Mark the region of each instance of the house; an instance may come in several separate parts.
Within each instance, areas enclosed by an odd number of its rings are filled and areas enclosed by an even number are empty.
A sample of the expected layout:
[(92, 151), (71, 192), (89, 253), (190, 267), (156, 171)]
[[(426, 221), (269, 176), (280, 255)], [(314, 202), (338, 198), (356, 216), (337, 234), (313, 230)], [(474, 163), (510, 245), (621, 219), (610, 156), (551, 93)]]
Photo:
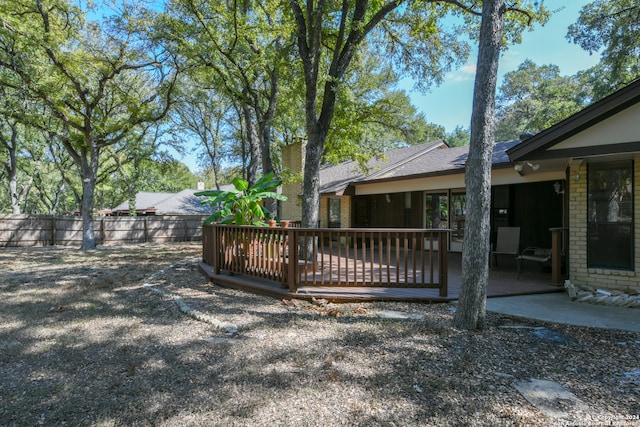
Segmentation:
[[(640, 292), (640, 261), (636, 256), (636, 246), (640, 246), (640, 221), (635, 221), (637, 200), (635, 185), (640, 176), (640, 80), (536, 135), (523, 135), (519, 140), (495, 144), (492, 162), (491, 215), (491, 241), (495, 244), (497, 228), (505, 226), (521, 227), (520, 247), (552, 248), (552, 230), (566, 230), (561, 243), (566, 277), (576, 284), (623, 291)], [(372, 227), (451, 228), (449, 247), (451, 251), (461, 251), (464, 240), (466, 193), (464, 178), (464, 167), (469, 147), (449, 147), (443, 140), (387, 152), (384, 159), (371, 159), (365, 173), (353, 162), (321, 168), (320, 227)], [(301, 183), (284, 186), (283, 192), (290, 199), (282, 205), (282, 218), (301, 220), (300, 200)], [(297, 143), (283, 149), (283, 164), (296, 174), (303, 170), (303, 144)]]
[[(212, 210), (210, 206), (201, 204), (202, 197), (195, 196), (195, 193), (204, 190), (204, 183), (198, 183), (198, 189), (186, 189), (177, 193), (155, 192), (141, 192), (137, 193), (135, 203), (137, 216), (150, 215), (206, 215), (211, 214)], [(129, 201), (125, 201), (111, 210), (109, 216), (125, 216), (129, 215)], [(224, 190), (233, 188), (232, 184), (227, 186), (222, 186)]]
[[(468, 153), (468, 147), (449, 147), (443, 140), (386, 152), (386, 159), (372, 159), (369, 163), (369, 172), (362, 172), (353, 161), (334, 166), (328, 166), (321, 169), (320, 227), (427, 228), (444, 228), (452, 230), (449, 245), (450, 250), (460, 252), (462, 248), (466, 208), (466, 193), (464, 179), (464, 167)], [(520, 143), (520, 140), (495, 144), (493, 157), (491, 222), (493, 231), (492, 240), (495, 241), (495, 230), (501, 226), (518, 226), (522, 228), (521, 242), (524, 247), (532, 246), (551, 248), (551, 236), (549, 228), (562, 226), (562, 196), (554, 192), (554, 183), (565, 180), (563, 171), (538, 171), (529, 167), (515, 170), (506, 153), (508, 149)], [(288, 219), (300, 219), (300, 182), (282, 188), (289, 200), (282, 205), (282, 217)], [(283, 156), (283, 165), (288, 160), (301, 158), (302, 145), (287, 146), (287, 156)], [(299, 163), (293, 165), (292, 170), (302, 168)]]
[(566, 218), (565, 223), (568, 233), (565, 251), (568, 277), (575, 284), (633, 293), (640, 293), (640, 258), (636, 255), (640, 245), (640, 221), (638, 184), (640, 177), (640, 79), (508, 150), (507, 154), (514, 165), (539, 164), (541, 170), (562, 172), (565, 176), (564, 185), (560, 191), (564, 192)]

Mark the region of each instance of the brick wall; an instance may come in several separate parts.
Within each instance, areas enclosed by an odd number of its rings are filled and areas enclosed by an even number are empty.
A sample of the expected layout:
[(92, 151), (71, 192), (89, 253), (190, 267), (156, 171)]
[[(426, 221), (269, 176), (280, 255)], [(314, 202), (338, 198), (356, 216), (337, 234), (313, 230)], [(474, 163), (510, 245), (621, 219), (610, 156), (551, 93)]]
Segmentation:
[[(281, 219), (302, 221), (302, 182), (294, 181), (296, 182), (290, 182), (282, 186), (282, 194), (287, 197), (287, 201), (282, 202), (281, 207)], [(304, 151), (305, 147), (303, 141), (298, 141), (283, 147), (282, 148), (282, 164), (284, 169), (293, 174), (302, 174), (304, 166)], [(351, 196), (334, 196), (333, 198), (340, 197), (341, 203), (341, 228), (347, 228), (351, 226)], [(319, 212), (320, 228), (328, 228), (328, 197), (321, 197), (320, 201)]]
[(327, 197), (321, 197), (320, 199), (319, 214), (320, 228), (327, 228), (328, 226), (328, 207), (329, 201), (328, 203), (329, 198)]
[(599, 268), (588, 268), (587, 263), (587, 162), (570, 167), (569, 183), (570, 187), (569, 212), (569, 278), (576, 285), (586, 285), (597, 288), (628, 292), (632, 290), (640, 293), (640, 281), (637, 273), (640, 269), (640, 258), (637, 253), (640, 249), (640, 156), (634, 160), (634, 202), (635, 228), (634, 232), (635, 244), (635, 271), (612, 270)]
[(351, 196), (341, 196), (341, 228), (351, 228)]

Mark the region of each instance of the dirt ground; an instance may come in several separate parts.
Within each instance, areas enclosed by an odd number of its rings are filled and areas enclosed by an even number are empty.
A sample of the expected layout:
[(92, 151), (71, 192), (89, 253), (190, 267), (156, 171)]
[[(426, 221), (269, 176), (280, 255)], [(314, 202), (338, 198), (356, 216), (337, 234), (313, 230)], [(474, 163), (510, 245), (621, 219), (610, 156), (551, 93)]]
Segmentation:
[[(640, 334), (551, 324), (489, 313), (487, 329), (480, 331), (461, 331), (452, 327), (453, 306), (446, 304), (371, 303), (338, 305), (284, 301), (214, 286), (197, 270), (202, 247), (198, 244), (150, 244), (133, 246), (107, 247), (92, 251), (57, 248), (0, 249), (0, 426), (66, 425), (77, 426), (464, 426), (640, 425)], [(568, 400), (556, 402), (569, 416), (554, 418), (530, 403), (515, 389), (515, 384), (532, 378), (557, 382), (587, 406), (575, 409)], [(408, 320), (385, 319), (378, 316), (384, 310), (408, 313)]]

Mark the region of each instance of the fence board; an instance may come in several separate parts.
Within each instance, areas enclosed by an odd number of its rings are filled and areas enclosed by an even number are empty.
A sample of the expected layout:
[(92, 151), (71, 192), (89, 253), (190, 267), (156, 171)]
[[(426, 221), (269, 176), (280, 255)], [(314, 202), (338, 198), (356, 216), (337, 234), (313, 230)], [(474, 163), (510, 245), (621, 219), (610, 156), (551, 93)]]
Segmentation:
[[(137, 243), (150, 242), (185, 241), (202, 241), (202, 224), (207, 215), (173, 215), (171, 216), (109, 217), (99, 217), (94, 219), (94, 231), (97, 244)], [(31, 215), (0, 215), (0, 247), (19, 246), (47, 246), (51, 245), (72, 246), (80, 246), (82, 242), (82, 218), (73, 216)]]

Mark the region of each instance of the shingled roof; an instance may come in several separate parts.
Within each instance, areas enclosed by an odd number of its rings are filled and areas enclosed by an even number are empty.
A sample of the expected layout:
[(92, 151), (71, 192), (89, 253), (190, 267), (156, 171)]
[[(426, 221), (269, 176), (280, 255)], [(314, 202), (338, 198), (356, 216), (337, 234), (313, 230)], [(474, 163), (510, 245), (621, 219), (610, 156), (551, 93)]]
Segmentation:
[[(459, 147), (449, 147), (443, 140), (390, 151), (385, 153), (387, 160), (386, 162), (378, 158), (371, 160), (368, 165), (370, 170), (368, 174), (361, 170), (356, 162), (351, 161), (321, 169), (320, 176), (322, 194), (330, 194), (343, 195), (347, 189), (352, 184), (399, 180), (418, 177), (444, 175), (464, 172), (464, 167), (468, 156), (469, 146)], [(519, 144), (519, 140), (495, 143), (492, 161), (493, 167), (510, 166), (510, 161), (507, 155), (507, 150)]]
[(359, 182), (380, 173), (391, 170), (435, 150), (449, 147), (444, 140), (437, 141), (403, 148), (388, 151), (384, 153), (384, 157), (375, 157), (369, 160), (367, 164), (368, 173), (362, 170), (357, 162), (353, 161), (349, 161), (336, 165), (331, 165), (320, 168), (320, 193), (342, 195), (352, 182)]
[[(187, 189), (176, 193), (154, 192), (140, 192), (136, 194), (136, 210), (149, 211), (155, 209), (155, 215), (198, 214), (210, 214), (212, 211), (210, 206), (200, 204), (204, 197), (195, 196), (195, 193), (203, 190)], [(128, 212), (129, 208), (129, 202), (125, 201), (113, 209), (111, 213)], [(221, 190), (229, 190), (234, 188), (232, 184), (225, 186), (221, 186)]]

